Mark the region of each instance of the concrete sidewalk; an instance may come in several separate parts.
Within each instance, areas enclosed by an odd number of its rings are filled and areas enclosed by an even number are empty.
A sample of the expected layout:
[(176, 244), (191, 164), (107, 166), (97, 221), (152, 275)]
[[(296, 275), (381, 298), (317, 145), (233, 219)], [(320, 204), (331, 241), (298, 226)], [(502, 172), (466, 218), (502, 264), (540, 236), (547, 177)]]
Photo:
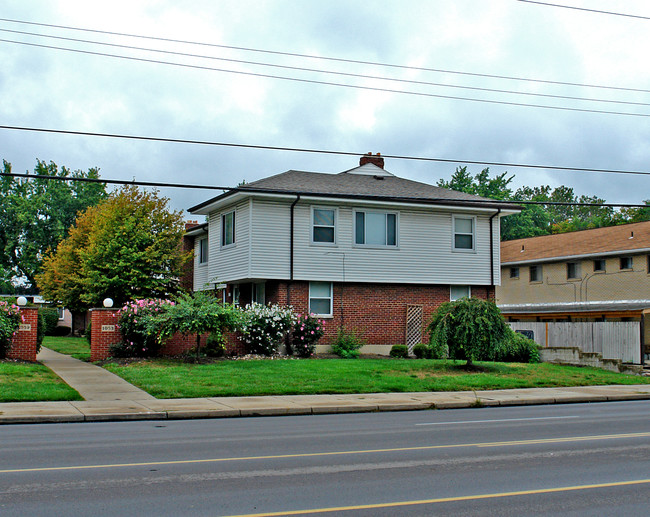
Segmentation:
[(497, 406), (632, 400), (650, 399), (650, 385), (623, 385), (558, 388), (544, 388), (451, 392), (389, 393), (337, 395), (308, 395), (245, 397), (216, 397), (192, 399), (157, 399), (101, 368), (43, 348), (38, 358), (87, 400), (67, 402), (28, 402), (0, 403), (0, 424), (22, 423), (104, 421), (160, 419), (216, 418), (252, 416), (289, 415), (439, 409)]

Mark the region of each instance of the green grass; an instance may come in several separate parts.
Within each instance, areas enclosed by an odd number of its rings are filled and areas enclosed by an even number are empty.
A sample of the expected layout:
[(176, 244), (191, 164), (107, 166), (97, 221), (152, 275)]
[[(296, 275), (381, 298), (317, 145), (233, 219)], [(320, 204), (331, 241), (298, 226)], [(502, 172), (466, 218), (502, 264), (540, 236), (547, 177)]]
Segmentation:
[(0, 361), (0, 402), (39, 401), (83, 400), (80, 395), (46, 367), (40, 364), (8, 361)]
[(50, 349), (76, 358), (85, 361), (90, 361), (90, 346), (87, 340), (82, 337), (59, 337), (45, 336), (42, 345)]
[(107, 363), (105, 368), (159, 398), (302, 394), (450, 391), (618, 384), (644, 384), (650, 382), (650, 378), (618, 374), (598, 369), (543, 364), (491, 363), (476, 363), (483, 371), (467, 372), (462, 369), (462, 363), (428, 360), (364, 359), (353, 360), (331, 359), (220, 361), (209, 364), (190, 364), (170, 359), (137, 360), (126, 365)]

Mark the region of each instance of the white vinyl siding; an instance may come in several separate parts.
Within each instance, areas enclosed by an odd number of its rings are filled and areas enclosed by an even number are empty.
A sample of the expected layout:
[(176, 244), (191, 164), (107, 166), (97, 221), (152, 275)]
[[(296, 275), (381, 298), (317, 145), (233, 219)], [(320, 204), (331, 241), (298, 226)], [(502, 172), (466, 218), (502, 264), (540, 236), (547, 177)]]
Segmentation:
[[(210, 280), (222, 283), (227, 283), (247, 277), (248, 273), (249, 247), (250, 237), (249, 222), (250, 218), (249, 211), (249, 201), (247, 200), (234, 206), (232, 205), (221, 210), (210, 214), (208, 231), (209, 235), (209, 262), (208, 267)], [(222, 231), (223, 225), (222, 216), (235, 210), (234, 244), (222, 248)]]
[(204, 241), (209, 250), (209, 239), (206, 237), (200, 237), (195, 239), (194, 246), (194, 257), (193, 280), (194, 290), (205, 290), (212, 286), (208, 286), (209, 279), (209, 270), (208, 263), (201, 263), (201, 242)]

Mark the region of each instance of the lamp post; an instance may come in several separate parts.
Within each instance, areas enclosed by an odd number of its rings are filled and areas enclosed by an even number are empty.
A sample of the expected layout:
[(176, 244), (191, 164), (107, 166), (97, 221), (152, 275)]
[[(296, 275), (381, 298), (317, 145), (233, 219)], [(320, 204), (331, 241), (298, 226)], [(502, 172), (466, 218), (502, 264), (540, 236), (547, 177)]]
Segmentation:
[(107, 298), (103, 300), (103, 306), (106, 308), (112, 308), (113, 306), (113, 301), (111, 298)]
[(28, 302), (25, 296), (19, 296), (17, 299), (17, 305), (21, 307), (22, 307), (26, 306)]

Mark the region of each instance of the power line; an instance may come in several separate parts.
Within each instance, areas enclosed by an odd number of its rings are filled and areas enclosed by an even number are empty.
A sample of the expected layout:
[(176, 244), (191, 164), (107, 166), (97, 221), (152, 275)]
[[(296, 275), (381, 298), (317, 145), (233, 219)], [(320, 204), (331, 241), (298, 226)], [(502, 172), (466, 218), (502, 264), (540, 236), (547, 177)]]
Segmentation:
[(650, 20), (650, 17), (645, 16), (622, 13), (617, 12), (605, 11), (587, 8), (550, 3), (532, 0), (519, 0), (517, 1), (551, 7), (556, 7), (577, 10), (595, 13), (611, 15), (634, 18), (641, 19)]
[(203, 66), (127, 56), (77, 49), (4, 39), (0, 39), (0, 42), (4, 42), (76, 53), (122, 59), (134, 61), (168, 65), (194, 69), (213, 71), (258, 77), (277, 79), (295, 82), (333, 86), (362, 90), (367, 90), (388, 93), (402, 94), (433, 98), (439, 98), (451, 100), (459, 100), (483, 103), (521, 107), (527, 107), (586, 113), (616, 115), (640, 117), (650, 117), (650, 114), (612, 111), (581, 108), (521, 103), (517, 102), (475, 98), (410, 91), (339, 83), (309, 79), (282, 76)]
[[(273, 146), (184, 139), (145, 136), (79, 131), (4, 125), (0, 125), (0, 129), (83, 136), (87, 136), (160, 142), (240, 148), (296, 152), (358, 157), (361, 153), (357, 152)], [(619, 174), (650, 176), (650, 171), (638, 171), (607, 169), (585, 168), (562, 166), (531, 164), (453, 159), (383, 154), (383, 158), (417, 161), (460, 164), (483, 165), (534, 169), (557, 170), (568, 172), (586, 172)]]
[[(7, 177), (61, 181), (71, 181), (106, 184), (127, 185), (161, 188), (175, 188), (248, 192), (255, 193), (277, 193), (290, 195), (303, 194), (309, 196), (336, 197), (345, 197), (344, 195), (321, 192), (310, 192), (282, 190), (244, 186), (233, 187), (195, 184), (191, 185), (165, 182), (154, 182), (136, 181), (65, 176), (38, 175), (26, 173), (10, 173), (0, 172), (0, 177)], [(465, 199), (451, 200), (447, 198), (404, 198), (392, 196), (388, 199), (409, 202), (434, 202), (452, 204), (456, 201), (460, 203), (483, 205), (507, 205), (511, 207), (515, 205), (574, 206), (578, 207), (629, 208), (649, 208), (648, 204), (634, 204), (565, 202), (514, 200), (478, 199)], [(350, 195), (351, 198), (372, 198), (381, 199), (387, 197), (370, 195), (365, 196), (357, 195)]]
[(0, 21), (37, 26), (117, 36), (152, 40), (172, 43), (176, 43), (250, 52), (328, 61), (352, 64), (359, 64), (409, 70), (451, 74), (476, 77), (548, 84), (634, 92), (650, 93), (650, 90), (615, 86), (559, 81), (491, 74), (477, 73), (445, 69), (412, 66), (406, 65), (323, 56), (305, 54), (244, 47), (160, 37), (142, 35), (68, 26), (34, 22), (4, 18), (0, 18)]
[(496, 93), (569, 100), (573, 100), (639, 106), (650, 106), (650, 103), (561, 95), (539, 93), (461, 85), (440, 83), (425, 81), (363, 74), (310, 68), (228, 58), (159, 49), (81, 39), (0, 28), (0, 32), (4, 32), (81, 43), (105, 46), (116, 48), (149, 52), (169, 55), (223, 61), (234, 63), (269, 67), (304, 72), (310, 72), (349, 77), (387, 81), (428, 86)]

